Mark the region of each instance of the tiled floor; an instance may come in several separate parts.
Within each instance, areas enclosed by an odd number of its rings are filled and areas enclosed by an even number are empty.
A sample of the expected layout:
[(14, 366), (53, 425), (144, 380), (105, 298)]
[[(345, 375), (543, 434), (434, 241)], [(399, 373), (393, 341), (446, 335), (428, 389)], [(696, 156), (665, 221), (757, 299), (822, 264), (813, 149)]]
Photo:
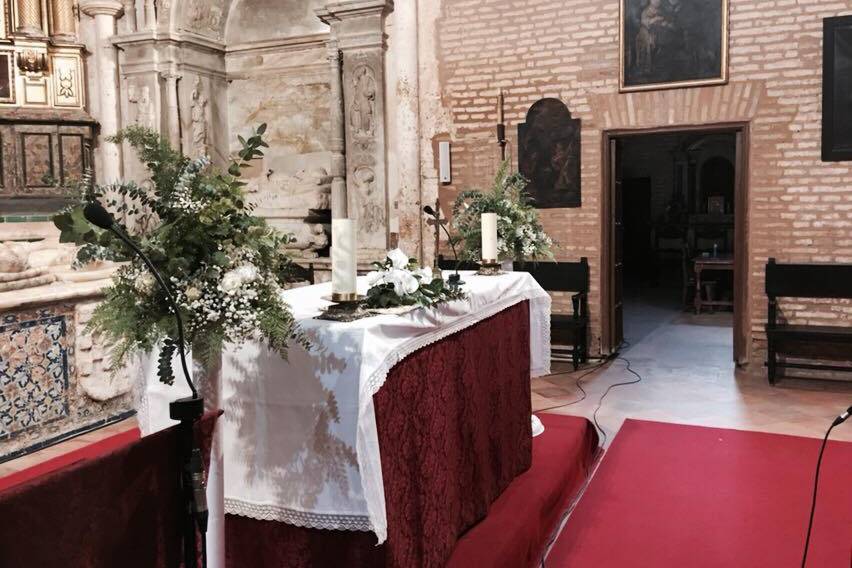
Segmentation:
[[(611, 389), (598, 412), (598, 423), (606, 430), (608, 444), (626, 418), (631, 418), (818, 437), (822, 437), (833, 419), (852, 404), (852, 382), (784, 380), (772, 388), (763, 376), (748, 375), (736, 370), (732, 360), (732, 333), (730, 312), (696, 316), (676, 309), (677, 293), (657, 294), (632, 294), (625, 305), (625, 336), (630, 343), (617, 359), (586, 376), (581, 382), (588, 396), (579, 403), (551, 410), (556, 413), (582, 415), (591, 418), (601, 396), (610, 384), (635, 379), (626, 369), (626, 359), (643, 378), (642, 383)], [(533, 409), (539, 410), (576, 401), (583, 395), (576, 387), (576, 381), (585, 371), (571, 372), (570, 365), (560, 364), (554, 368), (568, 373), (535, 379), (533, 383)], [(852, 424), (835, 429), (831, 439), (852, 441)]]

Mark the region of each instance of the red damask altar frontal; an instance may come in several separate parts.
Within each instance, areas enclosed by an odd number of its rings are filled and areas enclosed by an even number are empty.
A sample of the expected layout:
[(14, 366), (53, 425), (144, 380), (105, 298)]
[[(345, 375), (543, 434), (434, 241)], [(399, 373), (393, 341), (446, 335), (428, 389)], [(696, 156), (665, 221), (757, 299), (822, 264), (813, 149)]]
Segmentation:
[(225, 520), (228, 568), (295, 566), (400, 567), (445, 565), (461, 535), (485, 517), (489, 507), (515, 478), (531, 464), (530, 323), (529, 304), (526, 300), (472, 326), (420, 350), (396, 365), (374, 398), (388, 520), (388, 541), (377, 548), (373, 533), (306, 529), (283, 523), (230, 515)]

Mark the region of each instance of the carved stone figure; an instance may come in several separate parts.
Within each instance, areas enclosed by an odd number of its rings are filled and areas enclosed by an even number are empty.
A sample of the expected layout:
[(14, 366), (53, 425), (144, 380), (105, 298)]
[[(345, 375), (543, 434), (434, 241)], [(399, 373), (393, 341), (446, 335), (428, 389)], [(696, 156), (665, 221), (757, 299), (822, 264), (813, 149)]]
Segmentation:
[(208, 0), (190, 0), (188, 9), (187, 20), (190, 28), (195, 31), (202, 33), (212, 34), (217, 37), (220, 35), (220, 27), (223, 16), (222, 8), (218, 4)]
[(208, 154), (208, 137), (207, 108), (208, 100), (206, 96), (203, 92), (203, 88), (200, 76), (196, 76), (194, 88), (191, 94), (191, 109), (192, 157), (200, 157)]
[(299, 252), (298, 256), (305, 258), (315, 258), (319, 256), (318, 251), (328, 247), (330, 243), (329, 235), (325, 226), (321, 224), (305, 224), (291, 232), (292, 238), (291, 242), (285, 245), (285, 249), (290, 251)]
[(135, 84), (131, 84), (128, 88), (128, 100), (131, 106), (131, 116), (136, 124), (149, 128), (154, 128), (154, 111), (150, 93), (150, 89), (148, 85), (143, 85), (140, 90)]
[(369, 233), (380, 231), (384, 228), (385, 220), (385, 215), (384, 211), (373, 195), (376, 189), (375, 177), (375, 173), (371, 167), (362, 166), (356, 169), (354, 175), (356, 186), (356, 195), (354, 196), (357, 208), (359, 223), (359, 231), (363, 231)]
[(350, 123), (356, 136), (369, 137), (373, 136), (375, 129), (376, 81), (372, 70), (366, 66), (361, 66), (354, 72), (353, 80), (354, 94), (350, 111)]

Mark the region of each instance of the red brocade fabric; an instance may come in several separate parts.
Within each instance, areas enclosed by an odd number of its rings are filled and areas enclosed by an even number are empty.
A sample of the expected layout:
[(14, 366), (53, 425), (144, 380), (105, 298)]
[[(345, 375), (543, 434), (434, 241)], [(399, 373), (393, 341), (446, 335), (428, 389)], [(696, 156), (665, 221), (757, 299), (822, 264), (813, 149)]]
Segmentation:
[[(141, 439), (131, 440), (117, 448), (112, 444), (104, 444), (104, 452), (42, 475), (34, 476), (0, 492), (0, 567), (79, 568), (170, 568), (181, 566), (180, 523), (182, 519), (182, 500), (180, 491), (177, 428), (171, 428)], [(204, 417), (197, 427), (196, 435), (205, 456), (209, 460), (210, 441), (218, 414), (210, 413)]]
[(388, 541), (376, 548), (374, 534), (301, 528), (281, 523), (228, 515), (225, 521), (228, 568), (271, 567), (444, 567), (461, 535), (486, 516), (489, 507), (516, 477), (530, 467), (532, 461), (529, 323), (529, 303), (525, 301), (409, 356), (392, 369), (383, 388), (374, 396), (388, 521)]

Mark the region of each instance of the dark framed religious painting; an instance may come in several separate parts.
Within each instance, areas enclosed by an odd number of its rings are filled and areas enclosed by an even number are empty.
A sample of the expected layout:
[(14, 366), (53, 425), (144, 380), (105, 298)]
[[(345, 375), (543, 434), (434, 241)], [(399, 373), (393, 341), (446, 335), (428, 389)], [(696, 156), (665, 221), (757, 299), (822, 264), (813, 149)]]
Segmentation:
[(622, 92), (724, 84), (728, 79), (728, 0), (620, 0), (620, 88)]
[(9, 51), (0, 51), (0, 103), (15, 103), (14, 82), (13, 52)]
[(531, 106), (526, 116), (526, 121), (518, 125), (518, 155), (519, 173), (528, 179), (529, 183), (526, 190), (536, 209), (581, 207), (580, 166), (580, 120), (572, 118), (570, 111), (562, 101), (552, 98), (546, 98), (538, 101)]
[(852, 16), (842, 16), (824, 19), (823, 64), (823, 105), (822, 128), (822, 161), (852, 161)]

